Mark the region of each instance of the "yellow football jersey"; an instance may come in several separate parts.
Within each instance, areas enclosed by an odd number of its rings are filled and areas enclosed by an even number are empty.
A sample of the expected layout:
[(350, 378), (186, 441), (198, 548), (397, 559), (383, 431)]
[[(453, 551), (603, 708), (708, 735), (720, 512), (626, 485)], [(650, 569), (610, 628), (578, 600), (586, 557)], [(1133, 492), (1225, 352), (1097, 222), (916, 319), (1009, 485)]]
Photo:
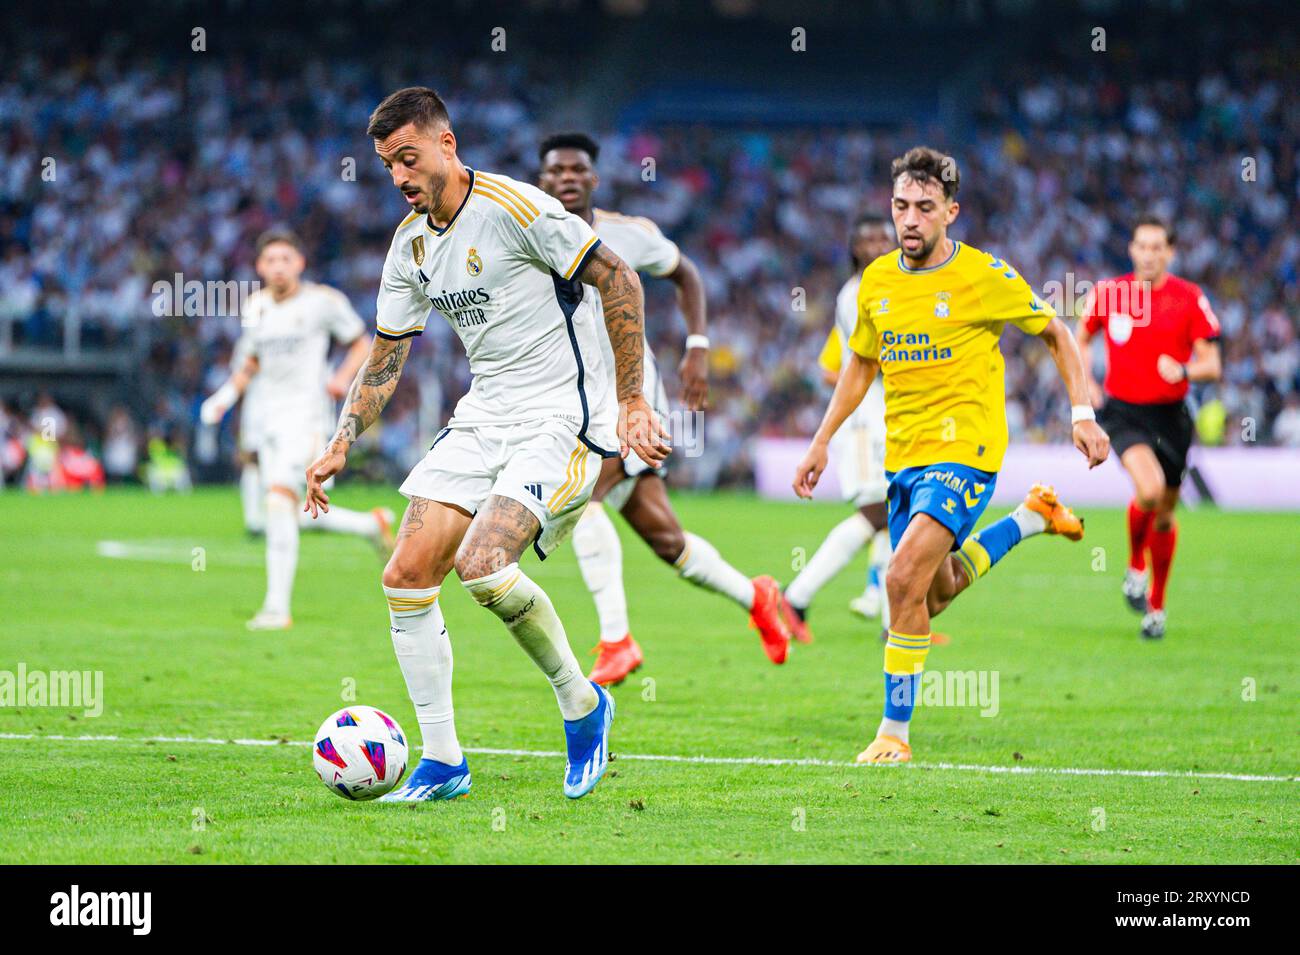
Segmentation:
[(907, 268), (898, 249), (876, 259), (865, 269), (859, 290), (857, 323), (848, 347), (863, 357), (879, 361), (885, 385), (887, 438), (886, 467), (889, 471), (941, 463), (956, 463), (987, 471), (999, 471), (1008, 440), (1005, 406), (1004, 363), (997, 343), (1005, 323), (1011, 322), (1026, 333), (1038, 335), (1056, 314), (1006, 262), (963, 243), (955, 242), (952, 254), (942, 263), (919, 271)]

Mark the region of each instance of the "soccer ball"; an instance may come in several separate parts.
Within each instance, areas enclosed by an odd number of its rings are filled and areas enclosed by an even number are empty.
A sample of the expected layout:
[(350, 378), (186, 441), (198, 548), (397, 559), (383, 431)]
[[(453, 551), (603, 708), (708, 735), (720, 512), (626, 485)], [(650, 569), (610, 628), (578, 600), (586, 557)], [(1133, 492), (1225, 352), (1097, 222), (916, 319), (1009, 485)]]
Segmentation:
[(348, 800), (369, 800), (383, 795), (394, 788), (407, 770), (408, 748), (404, 733), (396, 721), (382, 711), (369, 706), (353, 705), (340, 710), (327, 718), (316, 735), (313, 751), (313, 763), (319, 777), (332, 790)]

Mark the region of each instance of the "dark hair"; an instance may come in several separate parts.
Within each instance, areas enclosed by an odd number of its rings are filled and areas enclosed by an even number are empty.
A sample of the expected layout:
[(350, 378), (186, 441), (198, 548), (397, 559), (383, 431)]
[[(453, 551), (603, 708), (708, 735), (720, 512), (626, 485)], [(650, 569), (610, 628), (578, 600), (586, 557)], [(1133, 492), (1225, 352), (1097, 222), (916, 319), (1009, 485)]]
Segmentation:
[(1162, 229), (1165, 235), (1167, 243), (1171, 246), (1176, 244), (1175, 234), (1173, 228), (1164, 218), (1151, 213), (1147, 213), (1140, 216), (1134, 223), (1133, 230), (1134, 235), (1139, 227), (1146, 226), (1153, 226)]
[(950, 200), (956, 196), (960, 182), (960, 175), (955, 159), (929, 147), (917, 146), (909, 150), (902, 156), (894, 159), (891, 165), (891, 182), (896, 182), (899, 177), (904, 175), (921, 185), (934, 181), (941, 184), (945, 198)]
[(865, 211), (857, 215), (853, 221), (848, 242), (848, 250), (849, 258), (855, 270), (861, 270), (865, 264), (858, 260), (853, 248), (858, 232), (865, 227), (888, 229), (892, 225), (891, 221), (881, 214), (869, 211)]
[(272, 244), (281, 243), (288, 244), (300, 254), (305, 256), (305, 247), (299, 236), (290, 229), (283, 227), (272, 227), (259, 235), (255, 244), (256, 255), (260, 257), (263, 251)]
[(598, 159), (600, 148), (594, 139), (586, 134), (578, 132), (567, 132), (553, 134), (544, 139), (539, 147), (538, 154), (539, 163), (544, 162), (546, 154), (554, 149), (578, 149), (586, 152), (594, 164)]
[(398, 129), (410, 123), (424, 129), (433, 129), (443, 126), (450, 127), (450, 119), (445, 104), (437, 92), (427, 87), (406, 87), (390, 94), (375, 108), (370, 117), (366, 134), (376, 140), (386, 139)]

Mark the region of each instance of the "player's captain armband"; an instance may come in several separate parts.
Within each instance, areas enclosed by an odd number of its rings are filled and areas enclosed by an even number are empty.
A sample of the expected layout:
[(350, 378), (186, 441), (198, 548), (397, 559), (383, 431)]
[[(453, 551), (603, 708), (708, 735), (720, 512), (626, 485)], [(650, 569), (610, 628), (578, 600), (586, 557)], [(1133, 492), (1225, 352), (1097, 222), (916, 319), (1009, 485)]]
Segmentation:
[(1094, 409), (1089, 405), (1073, 405), (1071, 408), (1071, 423), (1074, 424), (1083, 421), (1096, 421), (1096, 415)]

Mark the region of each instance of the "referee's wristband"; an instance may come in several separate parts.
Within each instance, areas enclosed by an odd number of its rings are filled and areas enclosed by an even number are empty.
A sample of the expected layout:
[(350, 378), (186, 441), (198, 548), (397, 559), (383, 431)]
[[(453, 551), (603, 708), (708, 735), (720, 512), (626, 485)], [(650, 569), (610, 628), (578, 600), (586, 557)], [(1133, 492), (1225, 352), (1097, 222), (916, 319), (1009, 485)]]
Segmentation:
[(708, 337), (702, 334), (691, 334), (686, 337), (685, 346), (685, 350), (698, 349), (708, 349), (710, 345)]
[(1073, 405), (1071, 408), (1071, 421), (1072, 425), (1081, 421), (1096, 421), (1096, 416), (1095, 411), (1091, 405)]

